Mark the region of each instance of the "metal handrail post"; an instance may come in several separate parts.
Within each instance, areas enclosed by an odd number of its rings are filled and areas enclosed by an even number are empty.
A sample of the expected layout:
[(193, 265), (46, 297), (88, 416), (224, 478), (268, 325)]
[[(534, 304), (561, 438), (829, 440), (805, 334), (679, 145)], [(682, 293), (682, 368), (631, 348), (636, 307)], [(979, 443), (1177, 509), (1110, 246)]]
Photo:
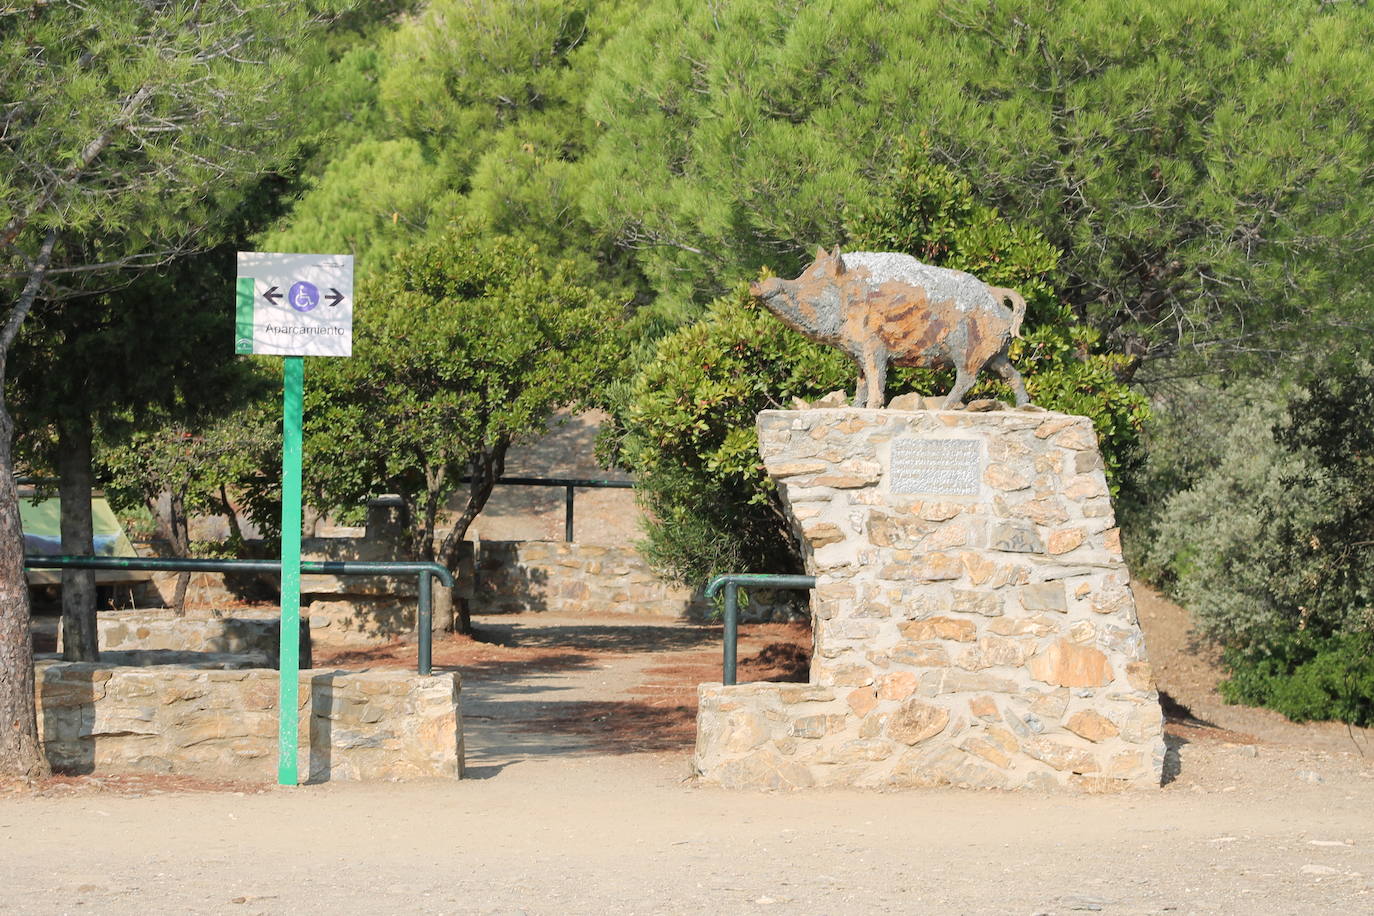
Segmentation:
[[(571, 544), (574, 539), (574, 520), (575, 488), (634, 489), (634, 481), (558, 477), (540, 478), (502, 476), (497, 478), (494, 483), (498, 485), (561, 487), (565, 488), (565, 522), (564, 541)], [(458, 482), (471, 483), (472, 477), (460, 477)]]
[(432, 674), (432, 585), (431, 576), (428, 571), (421, 571), (418, 578), (418, 661), (417, 666), (419, 675), (426, 676)]
[(574, 485), (568, 484), (565, 489), (565, 542), (572, 543), (574, 539)]
[(722, 681), (724, 685), (731, 686), (737, 683), (738, 602), (738, 584), (732, 580), (725, 584), (724, 605), (724, 625), (723, 672)]
[(811, 589), (816, 587), (816, 578), (812, 576), (776, 574), (729, 574), (714, 577), (704, 591), (705, 598), (712, 599), (719, 590), (724, 587), (724, 619), (722, 684), (728, 686), (737, 684), (738, 605), (738, 587), (743, 584), (782, 589)]

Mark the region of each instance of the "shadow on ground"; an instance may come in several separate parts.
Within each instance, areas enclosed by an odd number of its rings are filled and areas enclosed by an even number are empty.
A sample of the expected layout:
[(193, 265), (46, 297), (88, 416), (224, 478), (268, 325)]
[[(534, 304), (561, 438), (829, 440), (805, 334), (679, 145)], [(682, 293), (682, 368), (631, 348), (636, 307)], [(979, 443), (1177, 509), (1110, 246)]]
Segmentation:
[[(643, 753), (690, 753), (695, 740), (698, 684), (721, 680), (721, 627), (679, 623), (647, 624), (641, 621), (544, 623), (537, 619), (520, 621), (479, 621), (477, 641), (450, 655), (436, 645), (435, 663), (461, 673), (466, 754), (469, 776), (489, 779), (507, 767), (531, 758), (613, 756)], [(809, 626), (747, 625), (741, 629), (739, 680), (805, 680), (809, 669)]]

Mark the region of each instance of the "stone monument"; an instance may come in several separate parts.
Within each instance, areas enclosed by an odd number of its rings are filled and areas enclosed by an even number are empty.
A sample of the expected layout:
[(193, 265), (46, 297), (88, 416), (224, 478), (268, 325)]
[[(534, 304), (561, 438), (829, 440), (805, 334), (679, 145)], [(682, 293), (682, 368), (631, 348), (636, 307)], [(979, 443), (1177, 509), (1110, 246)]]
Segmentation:
[(703, 781), (737, 787), (871, 786), (886, 787), (945, 785), (1099, 791), (1160, 786), (1164, 754), (1161, 711), (1136, 614), (1095, 433), (1088, 419), (1031, 408), (991, 412), (841, 408), (761, 412), (758, 422), (761, 455), (779, 490), (817, 585), (812, 594), (814, 642), (810, 684), (701, 685), (695, 767)]

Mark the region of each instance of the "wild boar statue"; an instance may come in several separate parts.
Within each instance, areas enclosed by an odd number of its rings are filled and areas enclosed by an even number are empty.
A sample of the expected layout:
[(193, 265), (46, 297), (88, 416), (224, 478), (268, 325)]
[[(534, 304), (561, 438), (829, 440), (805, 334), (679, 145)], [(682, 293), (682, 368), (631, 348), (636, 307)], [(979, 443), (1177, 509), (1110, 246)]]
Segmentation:
[(851, 356), (859, 368), (855, 405), (871, 408), (885, 407), (884, 389), (889, 365), (956, 369), (956, 382), (946, 398), (946, 408), (959, 408), (982, 367), (990, 367), (1012, 386), (1017, 407), (1030, 401), (1020, 375), (1007, 358), (1010, 341), (1018, 337), (1026, 306), (1024, 298), (1011, 289), (992, 287), (965, 272), (931, 266), (903, 253), (841, 252), (838, 245), (831, 253), (819, 248), (815, 260), (794, 280), (771, 278), (751, 285), (750, 292), (786, 324), (817, 342), (836, 346)]

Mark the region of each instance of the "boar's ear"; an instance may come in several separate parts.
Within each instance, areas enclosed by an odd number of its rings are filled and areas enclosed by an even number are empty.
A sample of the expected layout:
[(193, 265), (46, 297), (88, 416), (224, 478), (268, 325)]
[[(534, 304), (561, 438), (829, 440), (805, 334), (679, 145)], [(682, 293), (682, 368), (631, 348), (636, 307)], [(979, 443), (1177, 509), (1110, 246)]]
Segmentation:
[(837, 276), (845, 273), (847, 269), (842, 257), (840, 245), (836, 245), (830, 255), (834, 265), (834, 271)]

